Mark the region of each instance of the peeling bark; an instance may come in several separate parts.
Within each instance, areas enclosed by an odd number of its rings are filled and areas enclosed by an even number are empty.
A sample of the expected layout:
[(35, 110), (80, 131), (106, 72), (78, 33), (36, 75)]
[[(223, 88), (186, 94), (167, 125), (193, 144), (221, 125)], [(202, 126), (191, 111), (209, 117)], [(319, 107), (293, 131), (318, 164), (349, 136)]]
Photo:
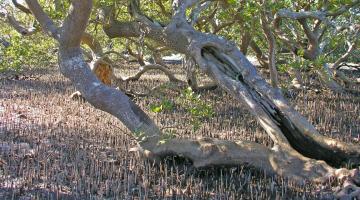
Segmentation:
[(112, 85), (112, 83), (115, 78), (115, 76), (113, 70), (112, 61), (103, 53), (103, 49), (100, 44), (91, 34), (84, 32), (84, 33), (81, 38), (81, 42), (85, 44), (91, 49), (92, 55), (92, 60), (90, 63), (90, 68), (99, 80), (103, 83), (107, 85)]

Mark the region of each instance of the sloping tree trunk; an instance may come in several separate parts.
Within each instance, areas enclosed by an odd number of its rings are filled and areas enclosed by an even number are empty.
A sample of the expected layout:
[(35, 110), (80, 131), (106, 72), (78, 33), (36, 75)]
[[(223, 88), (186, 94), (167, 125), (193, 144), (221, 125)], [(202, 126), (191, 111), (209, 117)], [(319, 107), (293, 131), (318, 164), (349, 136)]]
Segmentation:
[[(159, 26), (151, 21), (146, 17), (142, 16), (136, 4), (134, 2), (131, 7), (132, 13), (139, 23), (138, 27), (146, 31), (145, 36), (154, 40), (194, 59), (199, 66), (216, 80), (221, 86), (235, 97), (244, 102), (252, 113), (274, 141), (276, 145), (289, 147), (289, 145), (302, 154), (308, 157), (325, 161), (333, 166), (340, 166), (346, 163), (353, 163), (358, 164), (360, 161), (360, 149), (355, 146), (339, 142), (321, 135), (316, 130), (308, 121), (292, 108), (288, 104), (279, 91), (270, 87), (257, 73), (254, 67), (238, 49), (234, 44), (215, 35), (200, 33), (187, 23), (185, 16), (185, 3), (177, 8), (171, 23), (164, 27)], [(109, 37), (122, 37), (121, 30), (117, 31), (119, 22), (108, 25), (105, 31)], [(130, 32), (138, 32), (134, 30)], [(130, 27), (137, 27), (133, 25)]]
[[(345, 169), (338, 171), (334, 167), (350, 163), (358, 165), (360, 161), (360, 147), (347, 144), (322, 136), (300, 114), (290, 107), (279, 91), (271, 87), (257, 74), (255, 69), (252, 65), (234, 44), (216, 36), (199, 32), (193, 29), (185, 19), (185, 10), (197, 1), (174, 1), (174, 16), (172, 21), (166, 28), (154, 24), (140, 14), (136, 4), (132, 4), (131, 8), (133, 14), (140, 22), (139, 26), (147, 29), (146, 36), (194, 59), (199, 66), (216, 80), (220, 86), (244, 103), (271, 137), (275, 144), (274, 148), (270, 149), (252, 142), (239, 141), (235, 142), (209, 139), (192, 140), (182, 139), (165, 139), (153, 121), (135, 104), (122, 92), (104, 85), (95, 77), (82, 57), (80, 46), (81, 38), (91, 11), (91, 0), (73, 0), (70, 12), (61, 29), (57, 29), (41, 8), (37, 1), (31, 0), (26, 0), (31, 10), (45, 30), (47, 32), (59, 41), (59, 61), (61, 72), (72, 81), (85, 97), (92, 105), (117, 117), (134, 133), (145, 155), (152, 156), (158, 156), (171, 153), (182, 155), (193, 160), (196, 166), (232, 164), (249, 164), (272, 173), (276, 173), (302, 182), (308, 179), (320, 181), (329, 177), (350, 172)], [(117, 33), (113, 29), (112, 33)]]
[(111, 85), (115, 77), (113, 70), (112, 62), (104, 53), (100, 43), (91, 34), (84, 32), (84, 33), (81, 38), (81, 42), (85, 44), (91, 49), (92, 55), (92, 60), (90, 64), (90, 67), (100, 81), (107, 85)]

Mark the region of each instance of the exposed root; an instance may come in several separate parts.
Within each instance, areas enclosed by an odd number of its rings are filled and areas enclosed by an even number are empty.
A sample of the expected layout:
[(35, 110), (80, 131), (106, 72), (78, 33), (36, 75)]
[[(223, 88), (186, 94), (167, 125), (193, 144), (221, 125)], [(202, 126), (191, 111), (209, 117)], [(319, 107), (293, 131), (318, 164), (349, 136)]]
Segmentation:
[(148, 64), (150, 65), (141, 66), (139, 72), (138, 72), (134, 75), (129, 77), (123, 78), (123, 81), (135, 81), (139, 80), (141, 76), (145, 73), (150, 70), (159, 70), (163, 72), (169, 79), (170, 82), (182, 82), (182, 81), (176, 78), (171, 71), (170, 71), (165, 67), (161, 65), (157, 64)]
[(333, 77), (333, 73), (332, 73), (330, 68), (328, 66), (324, 65), (324, 67), (318, 70), (317, 71), (320, 78), (322, 82), (327, 88), (336, 93), (342, 93), (344, 92), (344, 88), (335, 81)]
[(149, 93), (142, 93), (131, 90), (127, 90), (126, 92), (125, 90), (125, 94), (131, 98), (134, 99), (132, 98), (141, 97), (145, 97), (149, 95)]
[(326, 164), (325, 162), (307, 158), (293, 150), (280, 148), (270, 149), (262, 145), (248, 141), (229, 141), (205, 138), (195, 140), (191, 139), (176, 139), (160, 140), (157, 144), (147, 145), (151, 147), (147, 152), (145, 156), (152, 159), (168, 155), (179, 155), (192, 160), (195, 167), (204, 167), (218, 165), (226, 165), (230, 166), (239, 164), (252, 166), (265, 171), (270, 174), (277, 174), (295, 181), (300, 184), (304, 184), (308, 180), (313, 180), (317, 182), (325, 182), (330, 178), (335, 176), (335, 169)]
[(350, 171), (345, 169), (340, 169), (336, 171), (337, 178), (338, 177), (343, 183), (342, 188), (338, 190), (335, 194), (338, 199), (343, 200), (360, 199), (360, 174), (359, 169), (354, 169)]
[(71, 94), (69, 98), (73, 100), (76, 100), (85, 101), (85, 99), (80, 92), (81, 91), (77, 91), (75, 92), (72, 94)]
[(197, 88), (192, 90), (196, 92), (201, 92), (205, 91), (214, 90), (219, 87), (218, 86), (216, 83), (212, 83), (207, 85), (203, 85), (196, 87)]

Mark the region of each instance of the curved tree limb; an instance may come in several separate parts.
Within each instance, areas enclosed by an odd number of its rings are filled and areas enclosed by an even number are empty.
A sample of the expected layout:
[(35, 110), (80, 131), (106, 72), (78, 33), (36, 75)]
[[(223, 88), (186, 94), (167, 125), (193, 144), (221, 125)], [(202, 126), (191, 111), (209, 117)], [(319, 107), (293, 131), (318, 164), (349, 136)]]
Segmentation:
[(354, 50), (358, 47), (358, 43), (360, 34), (360, 28), (355, 35), (355, 39), (351, 44), (349, 41), (349, 45), (347, 51), (332, 64), (331, 68), (333, 69), (337, 69), (339, 68), (341, 63), (347, 60), (348, 58)]
[[(177, 51), (192, 57), (201, 68), (216, 79), (218, 84), (247, 105), (249, 109), (254, 115), (276, 144), (280, 145), (289, 146), (288, 142), (298, 151), (307, 157), (324, 160), (334, 166), (340, 166), (342, 163), (351, 162), (355, 164), (360, 162), (360, 150), (358, 147), (337, 141), (320, 135), (310, 123), (290, 106), (278, 90), (272, 89), (262, 78), (258, 76), (255, 69), (234, 44), (227, 41), (214, 35), (200, 33), (193, 29), (187, 22), (185, 12), (187, 6), (193, 5), (194, 1), (174, 1), (175, 9), (173, 20), (163, 31), (156, 29), (152, 32), (152, 26), (148, 27), (148, 32), (146, 36), (158, 42), (168, 46)], [(147, 27), (147, 22), (141, 25)], [(137, 18), (140, 22), (142, 18)]]
[[(92, 0), (73, 0), (72, 4), (73, 8), (66, 19), (59, 36), (59, 60), (61, 72), (72, 81), (90, 103), (96, 107), (113, 115), (118, 118), (136, 135), (139, 142), (144, 151), (149, 151), (148, 155), (160, 155), (168, 153), (183, 154), (193, 159), (196, 166), (203, 166), (217, 164), (251, 164), (268, 171), (272, 171), (285, 176), (303, 181), (309, 178), (313, 180), (319, 180), (324, 177), (336, 175), (337, 171), (324, 162), (305, 157), (298, 152), (310, 157), (325, 160), (333, 165), (348, 161), (358, 163), (360, 149), (355, 146), (339, 142), (322, 136), (316, 132), (315, 128), (290, 107), (280, 93), (267, 85), (265, 81), (258, 76), (255, 69), (251, 64), (232, 43), (212, 35), (207, 35), (196, 31), (187, 24), (179, 24), (175, 17), (174, 23), (181, 26), (169, 26), (165, 29), (165, 33), (172, 33), (177, 37), (197, 39), (198, 40), (186, 40), (188, 43), (181, 43), (173, 37), (167, 37), (165, 43), (173, 43), (180, 50), (193, 58), (199, 65), (203, 69), (216, 78), (221, 86), (241, 100), (249, 107), (251, 112), (257, 115), (258, 120), (272, 137), (277, 146), (271, 150), (258, 144), (247, 142), (229, 142), (218, 140), (189, 140), (175, 139), (165, 140), (165, 143), (159, 143), (162, 139), (162, 134), (153, 121), (135, 104), (122, 92), (104, 85), (96, 78), (82, 58), (80, 43), (91, 9)], [(308, 152), (303, 152), (297, 146), (295, 151), (287, 142), (293, 145), (298, 139), (307, 148), (311, 147), (310, 139), (321, 149), (313, 149), (321, 157), (317, 157)], [(333, 162), (320, 151), (329, 147), (337, 152), (327, 151), (331, 156), (337, 156)], [(42, 18), (37, 18), (44, 27), (46, 23), (41, 22)], [(32, 2), (35, 0), (26, 0), (26, 2)], [(183, 0), (183, 4), (189, 2)], [(348, 170), (343, 170), (348, 174)]]
[(55, 24), (48, 16), (43, 10), (38, 2), (39, 1), (33, 0), (34, 1), (28, 0), (24, 1), (26, 2), (29, 8), (30, 9), (34, 16), (38, 21), (43, 29), (45, 33), (57, 40), (59, 39), (59, 35), (58, 31), (59, 29)]
[(6, 18), (6, 22), (11, 26), (19, 33), (24, 36), (29, 36), (34, 34), (38, 32), (39, 30), (34, 27), (27, 28), (23, 26), (20, 22), (16, 20), (14, 16), (13, 16), (8, 13), (0, 13), (0, 15)]
[(269, 65), (268, 60), (269, 60), (268, 56), (264, 54), (260, 48), (253, 39), (252, 41), (251, 39), (250, 44), (251, 49), (255, 52), (255, 55), (257, 59), (258, 60), (260, 65), (265, 68), (269, 68)]
[(31, 11), (26, 7), (19, 3), (18, 2), (17, 0), (12, 0), (13, 5), (17, 8), (23, 12), (27, 14), (31, 14)]
[[(75, 0), (71, 2), (73, 8), (65, 20), (63, 27), (61, 29), (61, 34), (57, 35), (53, 34), (54, 38), (59, 42), (59, 61), (62, 74), (71, 80), (79, 90), (85, 98), (88, 101), (94, 106), (113, 115), (121, 120), (127, 128), (138, 135), (139, 141), (146, 142), (149, 142), (143, 145), (146, 148), (151, 148), (158, 140), (160, 133), (160, 131), (154, 123), (146, 114), (123, 93), (118, 90), (109, 87), (101, 83), (91, 71), (86, 62), (84, 62), (81, 51), (80, 44), (82, 35), (86, 27), (92, 6), (92, 0)], [(36, 0), (25, 0), (29, 7), (45, 30), (51, 29), (52, 23), (46, 23), (50, 18), (45, 14)], [(29, 6), (34, 4), (39, 6)]]
[(12, 44), (9, 42), (5, 39), (1, 37), (0, 38), (0, 43), (6, 48), (10, 46)]

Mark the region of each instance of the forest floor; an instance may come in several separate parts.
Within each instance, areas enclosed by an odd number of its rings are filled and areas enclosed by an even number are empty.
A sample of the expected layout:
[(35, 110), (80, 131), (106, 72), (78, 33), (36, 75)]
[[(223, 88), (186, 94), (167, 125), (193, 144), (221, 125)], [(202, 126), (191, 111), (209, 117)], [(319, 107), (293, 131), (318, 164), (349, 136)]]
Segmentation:
[[(106, 113), (95, 109), (86, 102), (68, 99), (75, 89), (71, 83), (60, 74), (57, 66), (46, 69), (27, 70), (20, 76), (2, 77), (0, 81), (0, 199), (176, 199), (322, 199), (330, 198), (333, 190), (329, 184), (320, 186), (310, 184), (298, 185), (278, 176), (269, 175), (247, 166), (214, 167), (197, 169), (192, 166), (189, 160), (170, 156), (159, 163), (153, 163), (143, 159), (136, 153), (128, 150), (136, 145), (133, 137), (120, 121)], [(167, 82), (167, 78), (156, 71), (151, 71), (143, 76), (140, 80), (121, 86), (129, 90), (143, 93), (154, 87), (159, 86), (147, 96), (133, 98), (155, 121), (163, 131), (167, 131), (179, 137), (195, 138), (200, 137), (210, 137), (231, 140), (250, 140), (266, 145), (271, 145), (270, 139), (255, 120), (239, 101), (231, 97), (220, 89), (204, 92), (193, 97), (202, 101), (185, 101), (183, 89)], [(293, 92), (287, 92), (290, 103), (309, 120), (321, 133), (343, 141), (360, 144), (360, 94), (336, 94), (316, 87)], [(188, 108), (202, 109), (203, 101), (214, 113), (208, 116), (194, 117)], [(136, 66), (127, 64), (124, 68), (116, 71), (124, 76), (136, 73)], [(354, 79), (360, 78), (360, 69), (345, 72)], [(182, 79), (180, 67), (175, 65), (171, 67), (177, 77)], [(290, 82), (285, 76), (281, 82)], [(162, 107), (156, 111), (156, 107)]]

